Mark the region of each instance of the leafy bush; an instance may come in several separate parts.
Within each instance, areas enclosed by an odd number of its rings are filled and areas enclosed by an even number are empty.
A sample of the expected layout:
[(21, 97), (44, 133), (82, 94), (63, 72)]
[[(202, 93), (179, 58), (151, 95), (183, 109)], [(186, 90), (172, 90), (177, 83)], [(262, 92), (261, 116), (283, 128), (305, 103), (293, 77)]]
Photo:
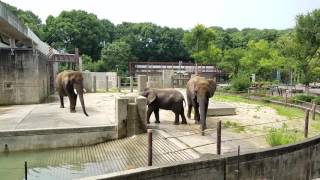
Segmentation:
[(286, 124), (284, 123), (282, 127), (280, 128), (271, 128), (266, 136), (266, 140), (271, 146), (275, 146), (287, 144), (294, 143), (303, 138), (299, 135), (296, 131), (288, 129)]
[(250, 78), (245, 74), (239, 74), (239, 75), (233, 78), (232, 78), (231, 82), (231, 86), (234, 91), (243, 91), (249, 88), (250, 86)]
[(302, 94), (295, 96), (293, 99), (294, 101), (299, 102), (301, 101), (310, 102), (316, 97), (314, 96), (307, 95), (303, 94)]
[(318, 96), (314, 98), (313, 101), (318, 105), (320, 105), (320, 96)]

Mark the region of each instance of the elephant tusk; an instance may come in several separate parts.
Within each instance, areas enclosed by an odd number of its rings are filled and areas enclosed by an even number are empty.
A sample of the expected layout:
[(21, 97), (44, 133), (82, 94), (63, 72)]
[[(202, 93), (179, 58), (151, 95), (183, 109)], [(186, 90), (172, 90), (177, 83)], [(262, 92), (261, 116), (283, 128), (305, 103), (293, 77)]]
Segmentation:
[(85, 88), (83, 88), (83, 92), (86, 93), (87, 92)]
[(77, 95), (78, 94), (76, 90), (77, 89), (74, 89), (74, 93)]

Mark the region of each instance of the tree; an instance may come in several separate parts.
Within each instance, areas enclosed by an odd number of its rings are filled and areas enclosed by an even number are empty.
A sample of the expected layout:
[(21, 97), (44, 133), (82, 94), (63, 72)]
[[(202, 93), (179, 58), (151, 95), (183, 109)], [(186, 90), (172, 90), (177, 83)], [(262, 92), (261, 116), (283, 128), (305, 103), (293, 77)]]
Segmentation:
[(221, 56), (221, 49), (220, 49), (215, 45), (215, 41), (217, 36), (217, 33), (211, 28), (206, 28), (205, 26), (199, 24), (199, 25), (195, 26), (190, 32), (186, 32), (184, 36), (184, 43), (186, 47), (191, 55), (197, 62), (209, 64), (216, 63), (220, 60)]
[(224, 55), (221, 62), (218, 63), (218, 67), (225, 71), (227, 74), (228, 72), (230, 77), (234, 77), (238, 75), (239, 70), (240, 66), (240, 59), (244, 56), (245, 50), (240, 48), (235, 48), (233, 49), (229, 49), (224, 52)]
[(130, 45), (123, 41), (118, 40), (110, 44), (104, 48), (103, 48), (101, 56), (101, 60), (102, 60), (106, 68), (106, 71), (116, 71), (121, 75), (127, 75), (128, 62), (133, 59), (135, 59), (131, 52), (131, 48)]
[(299, 44), (301, 44), (300, 54), (300, 58), (298, 59), (300, 67), (304, 76), (303, 77), (304, 84), (308, 86), (310, 82), (314, 81), (320, 77), (319, 68), (320, 70), (320, 48), (319, 50), (320, 44), (320, 9), (317, 9), (305, 15), (301, 15), (297, 16), (297, 21), (295, 31), (296, 29), (297, 40)]
[(79, 48), (81, 54), (86, 54), (90, 56), (95, 61), (99, 59), (103, 46), (111, 41), (113, 35), (109, 33), (112, 32), (112, 24), (105, 20), (100, 21), (96, 16), (96, 15), (79, 10), (74, 10), (70, 11), (62, 11), (58, 17), (49, 16), (46, 21), (46, 25), (44, 29), (46, 33), (46, 40), (50, 43), (54, 42), (53, 45), (56, 48), (67, 52), (72, 53), (76, 47)]

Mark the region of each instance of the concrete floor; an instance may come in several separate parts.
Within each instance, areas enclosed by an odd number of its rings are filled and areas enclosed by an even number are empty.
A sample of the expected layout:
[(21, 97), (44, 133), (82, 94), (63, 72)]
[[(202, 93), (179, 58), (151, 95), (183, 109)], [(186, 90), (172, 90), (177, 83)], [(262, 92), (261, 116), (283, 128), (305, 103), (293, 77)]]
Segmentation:
[(83, 113), (79, 100), (78, 100), (76, 108), (77, 113), (70, 113), (69, 106), (69, 102), (67, 97), (64, 98), (65, 108), (60, 108), (60, 103), (57, 95), (52, 95), (49, 99), (50, 102), (41, 104), (23, 105), (4, 106), (0, 106), (0, 130), (32, 129), (53, 128), (79, 127), (109, 125), (115, 123), (114, 96), (119, 93), (89, 93), (84, 96), (87, 113), (90, 115), (87, 118)]

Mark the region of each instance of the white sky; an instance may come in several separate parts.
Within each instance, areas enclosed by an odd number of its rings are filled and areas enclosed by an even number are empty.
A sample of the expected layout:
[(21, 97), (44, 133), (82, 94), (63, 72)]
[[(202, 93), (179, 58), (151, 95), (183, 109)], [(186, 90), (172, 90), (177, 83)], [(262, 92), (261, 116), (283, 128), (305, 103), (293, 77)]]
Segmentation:
[(316, 8), (320, 8), (320, 0), (0, 0), (24, 10), (31, 10), (41, 18), (44, 23), (48, 15), (57, 16), (63, 10), (79, 9), (96, 14), (100, 19), (105, 18), (116, 24), (118, 24), (124, 21), (129, 22), (152, 22), (162, 26), (177, 27), (181, 27), (185, 29), (190, 29), (194, 26), (199, 23), (209, 26), (220, 26), (224, 28), (235, 27), (240, 29), (248, 27), (257, 28), (271, 28), (282, 29), (295, 27), (295, 18), (297, 14), (309, 12)]

